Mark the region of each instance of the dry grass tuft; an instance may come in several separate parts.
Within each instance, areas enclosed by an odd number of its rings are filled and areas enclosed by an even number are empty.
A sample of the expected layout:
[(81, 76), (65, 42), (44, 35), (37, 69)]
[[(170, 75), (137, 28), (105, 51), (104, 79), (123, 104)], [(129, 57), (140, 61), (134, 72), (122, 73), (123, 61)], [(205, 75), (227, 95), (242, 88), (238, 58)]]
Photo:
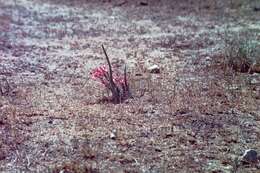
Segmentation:
[(229, 67), (238, 72), (245, 73), (249, 72), (256, 60), (257, 56), (257, 45), (255, 41), (254, 40), (255, 36), (251, 33), (249, 31), (245, 32), (239, 31), (241, 32), (236, 33), (228, 31), (226, 31), (225, 38), (225, 64)]

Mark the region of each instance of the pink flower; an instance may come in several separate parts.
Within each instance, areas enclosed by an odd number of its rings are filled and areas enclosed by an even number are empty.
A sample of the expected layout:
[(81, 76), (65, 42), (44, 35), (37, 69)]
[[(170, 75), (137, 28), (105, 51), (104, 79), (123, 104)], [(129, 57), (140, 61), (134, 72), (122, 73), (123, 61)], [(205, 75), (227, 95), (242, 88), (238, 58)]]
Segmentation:
[(122, 94), (128, 93), (129, 91), (129, 89), (126, 83), (124, 75), (123, 75), (117, 71), (115, 71), (114, 70), (112, 79), (115, 85), (116, 86), (111, 86), (110, 81), (109, 73), (108, 71), (108, 67), (104, 65), (103, 65), (99, 67), (94, 69), (90, 72), (91, 76), (91, 78), (98, 81), (107, 88), (112, 91), (113, 89), (113, 87), (115, 87), (120, 90), (121, 93), (122, 91)]
[[(107, 66), (103, 65), (99, 67), (92, 70), (90, 74), (91, 74), (91, 78), (95, 80), (99, 80), (100, 82), (106, 86), (108, 85), (109, 81), (109, 75)], [(124, 77), (123, 77), (119, 74), (117, 73), (116, 75), (114, 72), (113, 77), (113, 82), (117, 85), (124, 85)]]
[(113, 83), (110, 82), (110, 75), (108, 70), (108, 66), (104, 65), (101, 66), (94, 69), (90, 72), (91, 78), (98, 81), (103, 85), (109, 90), (111, 91), (114, 98), (118, 100), (115, 102), (122, 102), (119, 100), (129, 97), (131, 97), (131, 95), (127, 82), (125, 74), (123, 75), (118, 71), (113, 71), (112, 77)]
[(109, 76), (107, 68), (105, 65), (103, 65), (99, 67), (94, 69), (90, 72), (91, 76), (91, 78), (95, 80), (99, 80), (101, 83), (107, 87), (109, 83), (109, 78), (108, 78)]
[(90, 72), (92, 79), (94, 79), (94, 80), (102, 78), (108, 75), (108, 71), (106, 66), (105, 65), (101, 65), (103, 66), (93, 69), (91, 73)]

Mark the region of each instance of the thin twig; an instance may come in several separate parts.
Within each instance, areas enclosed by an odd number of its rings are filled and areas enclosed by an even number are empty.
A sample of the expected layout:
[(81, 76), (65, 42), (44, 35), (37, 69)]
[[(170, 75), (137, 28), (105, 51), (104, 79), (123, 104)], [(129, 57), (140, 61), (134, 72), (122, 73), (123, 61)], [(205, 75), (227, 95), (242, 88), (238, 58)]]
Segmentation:
[(128, 89), (127, 77), (126, 70), (126, 66), (125, 64), (124, 73), (124, 84), (126, 88), (127, 91)]
[(113, 75), (112, 77), (113, 73), (112, 68), (109, 58), (103, 45), (102, 44), (102, 48), (106, 58), (109, 68), (109, 79), (112, 84), (113, 82)]

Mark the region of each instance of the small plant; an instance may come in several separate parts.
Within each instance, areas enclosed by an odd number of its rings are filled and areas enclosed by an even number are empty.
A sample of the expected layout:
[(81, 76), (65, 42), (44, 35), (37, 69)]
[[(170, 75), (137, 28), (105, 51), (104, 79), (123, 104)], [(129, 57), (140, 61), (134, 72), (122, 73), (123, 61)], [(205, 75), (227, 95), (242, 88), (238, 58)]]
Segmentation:
[(4, 79), (0, 80), (0, 94), (1, 96), (6, 95), (10, 92), (10, 86), (8, 80), (6, 78), (2, 78)]
[(91, 75), (92, 79), (100, 81), (110, 92), (111, 90), (112, 96), (112, 102), (116, 103), (120, 103), (124, 100), (131, 96), (130, 90), (128, 84), (126, 71), (126, 67), (125, 65), (124, 73), (125, 74), (123, 74), (118, 71), (114, 71), (112, 68), (109, 58), (103, 45), (102, 44), (102, 48), (105, 55), (106, 60), (108, 65), (103, 65), (94, 69), (91, 71)]
[(253, 58), (255, 54), (256, 49), (256, 45), (252, 39), (251, 36), (246, 33), (240, 32), (236, 34), (229, 35), (229, 33), (226, 33), (225, 44), (225, 61), (226, 65), (232, 68), (233, 70), (244, 73), (249, 72), (250, 68), (253, 63)]

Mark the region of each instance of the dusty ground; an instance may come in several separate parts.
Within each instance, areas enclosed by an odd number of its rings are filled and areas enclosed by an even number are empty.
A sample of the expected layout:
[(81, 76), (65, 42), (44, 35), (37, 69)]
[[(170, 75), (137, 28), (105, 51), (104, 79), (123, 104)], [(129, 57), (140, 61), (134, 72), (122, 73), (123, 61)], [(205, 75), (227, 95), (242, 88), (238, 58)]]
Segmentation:
[[(237, 32), (245, 29), (254, 35), (253, 40), (260, 42), (260, 15), (256, 8), (257, 0), (242, 4), (234, 2), (220, 1), (216, 3), (209, 1), (154, 1), (148, 1), (148, 4), (137, 1), (101, 1), (29, 0), (0, 0), (0, 82), (2, 92), (0, 98), (0, 172), (155, 172), (236, 172), (240, 173), (251, 172), (260, 172), (260, 163), (244, 165), (238, 162), (245, 149), (252, 148), (260, 152), (260, 93), (259, 86), (260, 78), (259, 73), (251, 74), (235, 72), (223, 65), (225, 54), (224, 38), (226, 30)], [(100, 44), (104, 44), (113, 64), (122, 67), (127, 63), (134, 99), (128, 99), (123, 104), (102, 103), (98, 101), (107, 95), (105, 89), (89, 77), (90, 70), (106, 62)], [(160, 74), (151, 74), (145, 69), (156, 63), (161, 69)]]

